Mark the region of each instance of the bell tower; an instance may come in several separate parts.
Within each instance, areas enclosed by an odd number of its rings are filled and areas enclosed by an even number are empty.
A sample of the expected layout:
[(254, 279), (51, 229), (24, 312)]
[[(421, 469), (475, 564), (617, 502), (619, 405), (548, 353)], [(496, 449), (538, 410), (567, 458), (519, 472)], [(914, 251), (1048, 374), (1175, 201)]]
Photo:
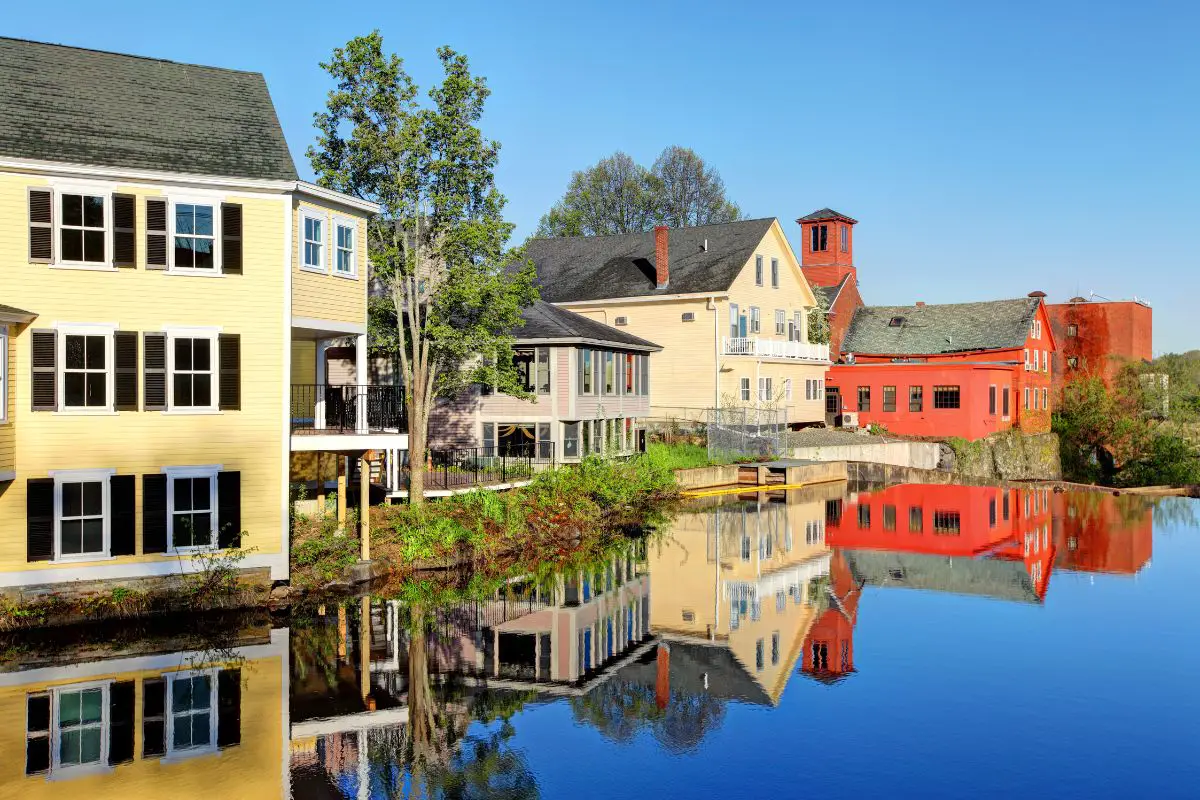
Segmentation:
[(826, 207), (797, 219), (797, 223), (801, 226), (801, 267), (810, 284), (818, 286), (837, 286), (847, 274), (853, 275), (857, 281), (856, 271), (853, 262), (853, 227), (858, 223), (854, 219)]

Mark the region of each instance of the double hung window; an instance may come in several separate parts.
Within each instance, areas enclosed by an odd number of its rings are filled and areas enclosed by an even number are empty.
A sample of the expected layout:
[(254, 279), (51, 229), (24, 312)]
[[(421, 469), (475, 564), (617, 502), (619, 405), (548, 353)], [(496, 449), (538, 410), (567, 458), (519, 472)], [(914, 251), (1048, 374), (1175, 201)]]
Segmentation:
[(336, 252), (334, 265), (336, 274), (351, 277), (356, 276), (356, 255), (355, 251), (356, 231), (354, 226), (338, 222), (335, 226), (335, 239)]
[(175, 207), (174, 220), (175, 224), (174, 239), (174, 265), (176, 269), (212, 271), (216, 268), (215, 253), (215, 245), (214, 206), (186, 203), (177, 203)]
[(196, 548), (213, 547), (216, 543), (218, 526), (217, 511), (217, 471), (215, 467), (168, 469), (168, 524), (171, 549), (176, 551)]
[(107, 262), (105, 196), (63, 193), (60, 197), (61, 212), (59, 229), (61, 262), (76, 264), (102, 264)]
[(57, 557), (61, 560), (100, 558), (106, 557), (108, 552), (109, 502), (109, 483), (107, 474), (68, 473), (57, 477), (55, 482), (56, 498)]
[(62, 334), (63, 348), (63, 392), (62, 405), (66, 408), (104, 408), (110, 406), (109, 391), (111, 387), (109, 377), (111, 333), (80, 333)]
[(216, 676), (210, 672), (172, 674), (168, 676), (170, 706), (167, 722), (168, 728), (167, 733), (168, 753), (172, 755), (207, 751), (216, 749), (217, 708), (216, 697)]
[(319, 271), (325, 271), (324, 248), (325, 219), (319, 217), (304, 215), (303, 220), (302, 243), (303, 247), (302, 262), (304, 268)]

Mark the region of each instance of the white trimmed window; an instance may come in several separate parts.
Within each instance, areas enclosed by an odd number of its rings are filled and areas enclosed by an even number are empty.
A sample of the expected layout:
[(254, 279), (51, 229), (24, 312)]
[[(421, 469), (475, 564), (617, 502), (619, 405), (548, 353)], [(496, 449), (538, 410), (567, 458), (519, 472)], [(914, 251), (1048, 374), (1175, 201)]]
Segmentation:
[(1048, 351), (1044, 350), (1042, 352), (1042, 372), (1049, 372), (1049, 362)]
[(8, 416), (8, 393), (9, 389), (8, 372), (9, 351), (8, 330), (7, 326), (0, 324), (0, 424), (7, 422)]
[(786, 311), (777, 309), (775, 312), (775, 331), (776, 335), (785, 335), (786, 331)]
[(169, 409), (174, 410), (211, 410), (217, 408), (217, 341), (218, 333), (216, 329), (180, 329), (168, 331)]
[(768, 402), (773, 399), (772, 386), (772, 378), (768, 377), (759, 377), (758, 382), (758, 394), (760, 402)]
[(173, 673), (168, 675), (168, 704), (166, 740), (168, 756), (191, 755), (215, 751), (217, 747), (217, 675), (215, 669), (205, 671)]
[(55, 512), (55, 559), (60, 561), (105, 559), (110, 551), (110, 525), (111, 521), (110, 480), (115, 470), (60, 471), (52, 474), (55, 482), (54, 492)]
[(169, 552), (185, 552), (201, 548), (215, 547), (217, 543), (218, 520), (217, 515), (217, 475), (220, 470), (219, 466), (199, 466), (195, 467), (170, 467), (163, 470), (167, 474), (168, 528)]
[(326, 268), (324, 256), (325, 236), (325, 220), (321, 217), (304, 213), (302, 217), (302, 266), (306, 269), (316, 271), (325, 272)]
[(173, 202), (173, 270), (217, 273), (217, 238), (215, 205), (211, 203)]
[(792, 400), (792, 378), (787, 378), (783, 380), (784, 399), (789, 402)]
[(59, 262), (65, 264), (107, 266), (107, 208), (106, 197), (96, 194), (63, 192), (59, 196)]
[(66, 410), (82, 410), (103, 411), (113, 408), (113, 326), (80, 324), (58, 327), (60, 376), (59, 389), (59, 408)]
[(51, 691), (51, 772), (68, 775), (108, 768), (109, 730), (109, 681), (57, 687)]
[(335, 223), (335, 255), (334, 266), (336, 274), (353, 278), (357, 274), (356, 261), (356, 228), (353, 223), (340, 220)]
[(742, 401), (747, 402), (751, 400), (751, 385), (749, 377), (742, 377), (740, 380), (740, 396)]

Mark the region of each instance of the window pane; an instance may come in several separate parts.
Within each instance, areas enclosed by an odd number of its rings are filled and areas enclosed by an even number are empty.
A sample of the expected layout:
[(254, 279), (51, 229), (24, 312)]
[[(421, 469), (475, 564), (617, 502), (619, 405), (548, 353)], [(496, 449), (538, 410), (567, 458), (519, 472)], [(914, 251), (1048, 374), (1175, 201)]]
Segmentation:
[(80, 737), (80, 732), (76, 730), (62, 732), (60, 741), (59, 756), (60, 762), (64, 765), (79, 764)]
[(209, 339), (200, 338), (191, 340), (193, 356), (193, 364), (192, 369), (206, 371), (211, 369), (211, 357), (210, 353), (211, 343)]
[(82, 511), (82, 496), (83, 488), (81, 483), (67, 483), (62, 485), (61, 489), (62, 497), (62, 515), (65, 517), (76, 517), (81, 515)]
[(85, 357), (85, 361), (87, 369), (104, 369), (105, 365), (105, 337), (101, 336), (86, 336)]
[(174, 340), (174, 367), (178, 370), (192, 370), (192, 348), (190, 339), (179, 338)]
[(209, 239), (199, 239), (194, 241), (194, 255), (196, 268), (210, 269), (214, 267), (213, 252), (213, 240)]
[(90, 481), (76, 486), (81, 486), (82, 492), (82, 511), (83, 515), (92, 516), (97, 516), (103, 514), (103, 483), (96, 481)]
[(210, 716), (208, 713), (194, 714), (191, 719), (191, 745), (194, 747), (200, 747), (210, 744)]
[[(191, 678), (192, 688), (192, 701), (191, 708), (194, 710), (210, 709), (211, 691), (211, 687), (210, 678), (206, 675), (198, 675)], [(196, 479), (202, 481), (207, 482), (207, 479)]]
[(195, 258), (194, 260), (191, 244), (193, 240), (183, 237), (175, 237), (175, 267), (190, 268), (194, 266)]
[[(211, 514), (207, 513), (194, 513), (191, 518), (192, 526), (192, 545), (206, 545), (211, 543), (212, 536), (211, 521)], [(206, 501), (201, 501), (206, 505)]]
[(211, 376), (207, 374), (194, 374), (192, 382), (192, 405), (202, 407), (211, 405)]
[(59, 698), (59, 720), (60, 726), (71, 726), (79, 724), (80, 719), (82, 698), (78, 692), (62, 693)]
[(89, 553), (98, 553), (103, 552), (103, 520), (100, 518), (90, 518), (82, 521), (82, 539), (80, 552)]
[(82, 224), (82, 197), (79, 195), (62, 195), (62, 224), (77, 226)]
[(86, 391), (85, 404), (89, 407), (102, 407), (106, 405), (106, 374), (102, 373), (88, 373), (86, 376)]
[(86, 227), (99, 228), (104, 228), (103, 204), (104, 205), (103, 197), (95, 196), (88, 196), (83, 198), (83, 223)]
[(205, 477), (191, 479), (192, 487), (192, 509), (211, 510), (211, 486), (210, 479)]
[(100, 263), (104, 261), (105, 257), (105, 243), (104, 239), (105, 235), (103, 230), (93, 231), (89, 230), (84, 232), (84, 251), (82, 260), (94, 263)]
[(177, 234), (190, 234), (195, 232), (194, 227), (194, 206), (186, 204), (181, 204), (176, 206), (176, 215), (175, 230)]
[(174, 500), (173, 505), (175, 511), (187, 511), (193, 509), (192, 500), (192, 483), (191, 479), (185, 478), (177, 478), (173, 480), (173, 485)]
[(65, 360), (67, 369), (82, 369), (85, 365), (85, 337), (81, 336), (67, 335), (65, 342)]
[(70, 555), (82, 553), (83, 524), (81, 520), (64, 520), (61, 524), (61, 548), (60, 553), (63, 555)]
[(212, 236), (214, 231), (213, 226), (213, 206), (195, 206), (195, 232), (200, 235), (207, 236)]
[(191, 514), (174, 514), (172, 527), (174, 546), (177, 548), (190, 547), (193, 543)]
[(80, 719), (83, 724), (94, 724), (100, 722), (102, 718), (102, 690), (98, 689), (92, 689), (81, 692), (80, 703)]
[(183, 719), (176, 723), (174, 727), (172, 745), (174, 749), (184, 749), (190, 746), (190, 739), (191, 729), (185, 716)]
[(79, 230), (63, 229), (61, 232), (61, 258), (65, 261), (83, 261), (83, 233)]
[(180, 407), (189, 407), (194, 406), (192, 388), (192, 374), (180, 374), (176, 373), (173, 378), (173, 405)]

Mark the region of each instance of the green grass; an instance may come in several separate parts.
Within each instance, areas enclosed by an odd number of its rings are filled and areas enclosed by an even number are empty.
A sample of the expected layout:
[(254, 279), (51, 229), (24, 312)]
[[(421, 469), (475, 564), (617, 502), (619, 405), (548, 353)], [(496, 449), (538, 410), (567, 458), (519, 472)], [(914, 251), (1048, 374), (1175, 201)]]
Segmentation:
[(709, 458), (707, 447), (690, 443), (649, 443), (642, 458), (660, 468), (670, 470), (694, 468), (708, 466), (712, 463)]

